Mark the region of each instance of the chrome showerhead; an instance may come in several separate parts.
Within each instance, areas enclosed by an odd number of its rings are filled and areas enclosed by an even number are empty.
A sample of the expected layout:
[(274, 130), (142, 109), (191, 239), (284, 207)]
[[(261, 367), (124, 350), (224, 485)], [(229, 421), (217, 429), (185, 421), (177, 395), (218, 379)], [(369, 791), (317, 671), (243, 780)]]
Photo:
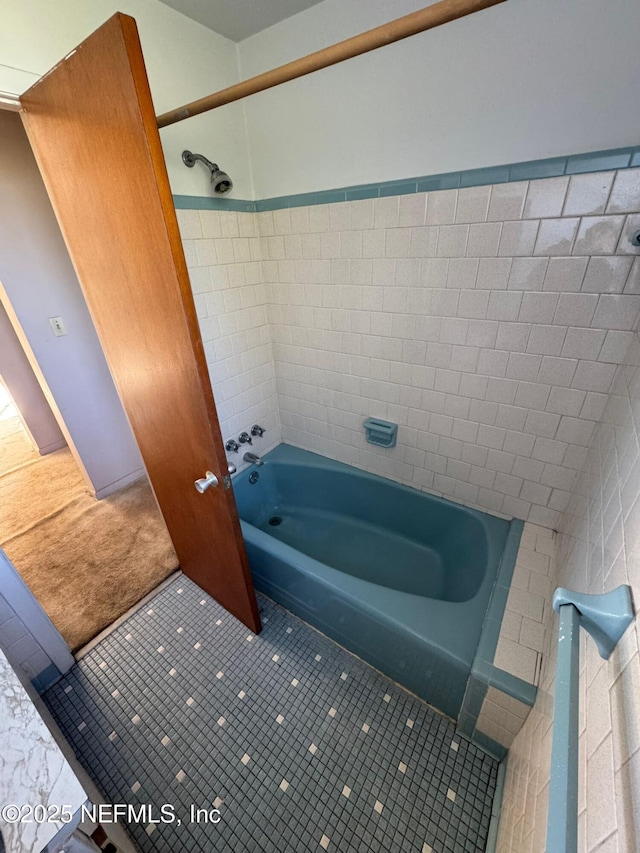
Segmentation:
[(233, 182), (227, 173), (221, 170), (217, 164), (212, 162), (202, 155), (185, 150), (182, 154), (182, 159), (186, 166), (192, 168), (197, 160), (205, 164), (210, 171), (210, 178), (213, 191), (217, 194), (225, 194), (231, 191), (233, 187)]

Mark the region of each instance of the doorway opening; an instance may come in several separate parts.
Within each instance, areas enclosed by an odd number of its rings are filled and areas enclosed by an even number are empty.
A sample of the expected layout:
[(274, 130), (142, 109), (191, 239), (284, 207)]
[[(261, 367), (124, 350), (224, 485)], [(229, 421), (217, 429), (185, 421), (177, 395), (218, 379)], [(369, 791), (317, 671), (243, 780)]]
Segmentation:
[[(0, 547), (72, 650), (79, 649), (143, 598), (177, 568), (178, 561), (120, 404), (82, 294), (18, 115), (0, 110), (3, 145), (0, 155), (0, 190), (5, 203), (0, 214), (0, 496)], [(64, 316), (66, 336), (58, 337), (48, 320)]]

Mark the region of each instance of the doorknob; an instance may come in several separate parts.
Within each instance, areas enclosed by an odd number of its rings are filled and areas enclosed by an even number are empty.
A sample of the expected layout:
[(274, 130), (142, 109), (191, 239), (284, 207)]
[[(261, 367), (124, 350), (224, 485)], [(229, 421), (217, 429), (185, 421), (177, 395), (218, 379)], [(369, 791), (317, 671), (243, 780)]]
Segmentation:
[(217, 487), (219, 482), (217, 477), (212, 471), (207, 471), (205, 477), (196, 480), (194, 484), (197, 491), (202, 494), (211, 486)]

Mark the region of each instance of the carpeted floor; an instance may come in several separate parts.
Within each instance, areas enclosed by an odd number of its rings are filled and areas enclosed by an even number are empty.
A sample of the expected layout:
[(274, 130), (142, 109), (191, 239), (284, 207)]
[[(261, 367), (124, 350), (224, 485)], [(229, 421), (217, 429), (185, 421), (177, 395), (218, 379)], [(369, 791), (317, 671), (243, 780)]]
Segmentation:
[(141, 480), (100, 501), (90, 496), (70, 451), (66, 449), (41, 457), (33, 450), (24, 432), (15, 433), (3, 420), (0, 430), (2, 437), (0, 459), (0, 545), (33, 592), (72, 649), (78, 649), (125, 612), (177, 568), (178, 562), (165, 525), (147, 481)]

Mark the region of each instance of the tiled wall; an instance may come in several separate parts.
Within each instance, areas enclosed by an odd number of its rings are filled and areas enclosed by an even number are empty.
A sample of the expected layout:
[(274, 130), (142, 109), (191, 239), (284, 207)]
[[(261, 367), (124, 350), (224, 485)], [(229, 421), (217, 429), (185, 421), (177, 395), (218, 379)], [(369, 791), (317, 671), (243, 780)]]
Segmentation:
[[(596, 427), (584, 467), (577, 480), (561, 522), (557, 545), (556, 571), (552, 586), (560, 585), (583, 592), (602, 593), (626, 582), (632, 586), (637, 607), (640, 597), (640, 340), (634, 336), (623, 367), (619, 368), (601, 423)], [(625, 853), (637, 852), (640, 835), (640, 661), (637, 624), (633, 622), (608, 663), (599, 658), (594, 642), (582, 630), (580, 657), (580, 725), (579, 850)], [(545, 849), (558, 618), (547, 608), (545, 647), (541, 686), (536, 704), (510, 750), (498, 848), (503, 853), (515, 850), (542, 853)]]
[[(284, 440), (457, 500), (555, 529), (572, 492), (618, 364), (626, 353), (640, 308), (640, 263), (628, 237), (639, 224), (640, 169), (579, 175), (269, 211), (257, 213)], [(398, 446), (392, 450), (373, 449), (365, 443), (362, 422), (369, 415), (400, 423)]]
[[(279, 418), (283, 440), (465, 503), (555, 529), (574, 485), (618, 365), (627, 349), (640, 311), (640, 261), (629, 237), (639, 225), (640, 168), (249, 213), (206, 210), (178, 211), (212, 382), (225, 439), (258, 421), (270, 431), (258, 450), (265, 450), (280, 441)], [(370, 415), (400, 423), (398, 447), (386, 451), (366, 445), (361, 421)]]
[[(178, 210), (178, 217), (194, 298), (222, 432), (224, 439), (234, 438), (257, 422), (268, 431), (262, 439), (254, 439), (255, 451), (261, 453), (280, 443), (280, 424), (276, 396), (274, 365), (261, 263), (261, 249), (255, 214), (206, 210)], [(231, 453), (230, 458), (240, 467), (239, 459)]]

